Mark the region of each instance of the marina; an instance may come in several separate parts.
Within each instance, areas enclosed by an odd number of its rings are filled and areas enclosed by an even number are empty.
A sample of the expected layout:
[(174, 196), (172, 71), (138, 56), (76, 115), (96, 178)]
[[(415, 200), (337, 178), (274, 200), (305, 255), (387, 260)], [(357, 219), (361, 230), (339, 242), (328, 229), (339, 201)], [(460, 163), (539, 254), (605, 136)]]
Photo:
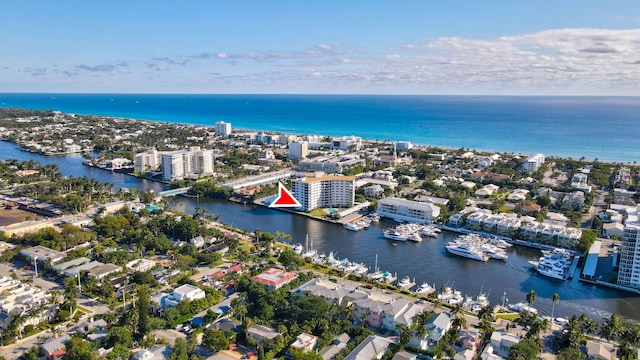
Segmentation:
[[(342, 225), (327, 223), (289, 213), (249, 204), (244, 205), (223, 200), (176, 197), (173, 207), (187, 213), (194, 213), (198, 207), (212, 214), (219, 214), (223, 223), (253, 232), (256, 228), (273, 233), (279, 231), (292, 236), (291, 244), (304, 243), (307, 236), (313, 241), (312, 253), (333, 253), (352, 262), (365, 265), (370, 273), (376, 272), (376, 254), (378, 259), (377, 267), (385, 272), (375, 276), (383, 276), (392, 284), (394, 273), (409, 276), (419, 284), (427, 283), (438, 289), (444, 284), (455, 282), (454, 287), (464, 295), (476, 296), (483, 288), (491, 304), (501, 304), (503, 291), (510, 301), (506, 305), (524, 301), (527, 293), (533, 288), (538, 296), (534, 307), (544, 314), (550, 314), (552, 306), (551, 295), (558, 293), (561, 300), (555, 306), (555, 315), (566, 318), (584, 313), (596, 319), (607, 317), (614, 312), (631, 319), (640, 320), (640, 315), (636, 310), (640, 305), (640, 296), (610, 288), (600, 287), (579, 281), (577, 277), (560, 282), (536, 273), (529, 262), (538, 260), (541, 255), (539, 250), (521, 246), (507, 248), (508, 260), (480, 262), (448, 254), (445, 248), (447, 243), (455, 240), (459, 234), (443, 230), (438, 237), (419, 243), (387, 240), (380, 234), (398, 225), (383, 221), (372, 223), (368, 231), (345, 231)], [(94, 178), (102, 182), (114, 183), (116, 189), (121, 187), (136, 188), (142, 191), (149, 188), (159, 191), (166, 190), (166, 185), (114, 172), (106, 171), (82, 165), (83, 158), (79, 155), (60, 157), (51, 157), (20, 151), (12, 143), (0, 142), (0, 159), (35, 160), (45, 164), (56, 163), (64, 175)]]

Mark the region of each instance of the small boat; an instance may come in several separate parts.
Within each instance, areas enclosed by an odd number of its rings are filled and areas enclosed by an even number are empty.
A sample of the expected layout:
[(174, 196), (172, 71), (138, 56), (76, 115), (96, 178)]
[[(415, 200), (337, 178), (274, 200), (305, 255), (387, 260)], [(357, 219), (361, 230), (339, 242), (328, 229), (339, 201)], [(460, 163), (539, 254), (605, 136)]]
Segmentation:
[(424, 283), (418, 287), (415, 292), (416, 294), (426, 296), (424, 295), (428, 295), (434, 292), (435, 290), (434, 288), (427, 283)]
[(416, 242), (422, 242), (423, 239), (422, 239), (418, 233), (411, 233), (407, 238), (408, 240)]
[(464, 299), (460, 291), (456, 290), (453, 293), (452, 297), (448, 300), (449, 304), (454, 305), (459, 305), (463, 303)]
[(440, 293), (438, 294), (437, 299), (442, 302), (448, 302), (449, 300), (453, 295), (453, 293), (450, 287), (446, 286), (442, 288)]
[(295, 252), (300, 255), (303, 253), (304, 249), (303, 245), (300, 243), (296, 243), (293, 248), (294, 252)]
[(345, 224), (344, 228), (347, 230), (354, 231), (359, 231), (360, 229), (356, 223), (354, 223), (350, 222), (350, 223)]
[(411, 280), (408, 276), (404, 276), (397, 284), (397, 287), (403, 289), (409, 289), (414, 286), (415, 286), (415, 283), (411, 282)]

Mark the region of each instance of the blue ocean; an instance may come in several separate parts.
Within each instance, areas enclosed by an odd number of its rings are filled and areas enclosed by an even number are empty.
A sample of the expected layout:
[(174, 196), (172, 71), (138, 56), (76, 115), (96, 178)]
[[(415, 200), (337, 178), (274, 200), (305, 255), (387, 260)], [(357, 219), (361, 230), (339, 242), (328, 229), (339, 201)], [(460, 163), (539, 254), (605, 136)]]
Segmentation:
[(640, 97), (514, 97), (492, 96), (371, 96), (349, 95), (165, 95), (125, 94), (0, 94), (0, 107), (58, 110), (69, 113), (98, 115), (209, 126), (220, 120), (232, 123), (234, 128), (334, 136), (355, 135), (371, 140), (390, 141), (410, 141), (416, 144), (452, 148), (463, 148), (527, 154), (541, 151), (547, 155), (626, 163), (640, 161)]

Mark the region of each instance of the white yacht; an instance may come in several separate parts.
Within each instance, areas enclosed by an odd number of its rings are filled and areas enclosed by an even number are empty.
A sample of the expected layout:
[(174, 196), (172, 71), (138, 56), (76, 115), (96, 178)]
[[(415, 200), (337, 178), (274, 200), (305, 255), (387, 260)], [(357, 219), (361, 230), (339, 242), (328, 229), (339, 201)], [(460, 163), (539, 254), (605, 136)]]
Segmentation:
[(464, 298), (459, 290), (455, 290), (452, 296), (448, 301), (450, 305), (459, 305), (463, 303), (464, 299)]
[(453, 296), (453, 292), (450, 287), (446, 286), (442, 288), (440, 293), (437, 295), (437, 299), (441, 302), (448, 302), (451, 297)]
[(395, 229), (392, 229), (385, 231), (383, 235), (385, 238), (397, 241), (407, 241), (408, 239), (407, 235), (402, 232)]
[(404, 276), (397, 284), (397, 287), (405, 289), (408, 288), (412, 287), (413, 284), (408, 276)]
[(447, 251), (455, 255), (472, 259), (480, 261), (486, 261), (490, 258), (485, 253), (467, 244), (461, 243), (449, 243), (446, 247)]
[(424, 283), (418, 287), (415, 292), (416, 294), (425, 296), (430, 294), (434, 292), (435, 290), (434, 288), (427, 283)]
[(419, 231), (420, 235), (426, 236), (429, 237), (436, 237), (436, 239), (439, 235), (440, 229), (432, 225), (426, 225)]
[(345, 224), (344, 228), (347, 230), (354, 231), (359, 231), (360, 229), (356, 223), (350, 222), (346, 224)]
[(417, 232), (415, 232), (411, 234), (407, 237), (408, 240), (416, 242), (422, 242), (423, 239), (420, 236)]

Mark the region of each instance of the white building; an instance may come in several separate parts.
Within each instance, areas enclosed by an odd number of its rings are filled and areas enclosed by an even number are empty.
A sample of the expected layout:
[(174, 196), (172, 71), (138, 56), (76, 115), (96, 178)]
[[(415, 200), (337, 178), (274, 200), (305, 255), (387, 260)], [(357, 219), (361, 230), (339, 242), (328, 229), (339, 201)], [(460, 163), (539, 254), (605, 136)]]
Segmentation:
[(179, 180), (190, 177), (199, 176), (205, 176), (213, 174), (215, 157), (213, 150), (201, 149), (198, 147), (192, 147), (187, 150), (181, 150), (169, 152), (163, 152), (161, 155), (162, 162), (163, 180), (168, 181)]
[(337, 157), (317, 157), (317, 158), (301, 160), (299, 164), (300, 169), (307, 171), (319, 171), (329, 173), (342, 173), (347, 169), (358, 166), (363, 166), (366, 164), (366, 160), (356, 155), (345, 155)]
[(331, 142), (331, 149), (334, 150), (353, 151), (357, 151), (361, 149), (362, 145), (362, 140), (360, 137), (352, 136), (345, 136), (343, 137), (333, 138)]
[(44, 319), (50, 319), (55, 312), (57, 305), (47, 306), (50, 295), (48, 293), (37, 287), (12, 279), (5, 275), (0, 278), (0, 293), (3, 293), (0, 297), (0, 328), (7, 330), (14, 317), (29, 312), (33, 311), (35, 315), (26, 319), (26, 322), (21, 325), (22, 328), (27, 325), (36, 325)]
[(396, 150), (409, 150), (413, 148), (413, 144), (411, 142), (405, 141), (397, 141), (395, 145)]
[(183, 301), (191, 301), (204, 298), (206, 296), (204, 291), (197, 287), (189, 284), (185, 284), (175, 289), (171, 294), (170, 294), (162, 299), (163, 304), (161, 304), (163, 308), (176, 306), (179, 303)]
[(536, 172), (545, 161), (545, 156), (541, 153), (537, 153), (539, 154), (535, 154), (528, 157), (524, 160), (524, 168), (527, 172), (531, 173)]
[(638, 220), (638, 210), (628, 212), (628, 218), (624, 228), (624, 232), (620, 249), (620, 258), (617, 284), (634, 288), (640, 288), (640, 220)]
[(289, 159), (292, 160), (296, 160), (306, 158), (308, 155), (308, 143), (306, 142), (292, 142), (288, 144), (289, 150)]
[(168, 181), (179, 180), (184, 178), (185, 174), (184, 151), (174, 151), (176, 152), (163, 153), (161, 157), (162, 159), (163, 180)]
[(216, 136), (228, 137), (232, 132), (232, 127), (231, 123), (227, 123), (223, 121), (220, 121), (215, 123), (215, 130)]
[(378, 201), (377, 211), (380, 216), (390, 218), (401, 221), (406, 221), (416, 223), (425, 224), (432, 223), (433, 219), (437, 218), (440, 214), (440, 208), (434, 204), (424, 203), (397, 198), (385, 198)]
[(151, 149), (143, 153), (136, 154), (134, 157), (134, 172), (140, 173), (153, 171), (157, 171), (161, 163), (161, 153), (155, 149)]
[(294, 196), (301, 204), (304, 211), (310, 211), (317, 208), (338, 207), (346, 208), (352, 206), (355, 201), (355, 177), (351, 176), (323, 176), (312, 176), (296, 180), (292, 182), (292, 192)]

